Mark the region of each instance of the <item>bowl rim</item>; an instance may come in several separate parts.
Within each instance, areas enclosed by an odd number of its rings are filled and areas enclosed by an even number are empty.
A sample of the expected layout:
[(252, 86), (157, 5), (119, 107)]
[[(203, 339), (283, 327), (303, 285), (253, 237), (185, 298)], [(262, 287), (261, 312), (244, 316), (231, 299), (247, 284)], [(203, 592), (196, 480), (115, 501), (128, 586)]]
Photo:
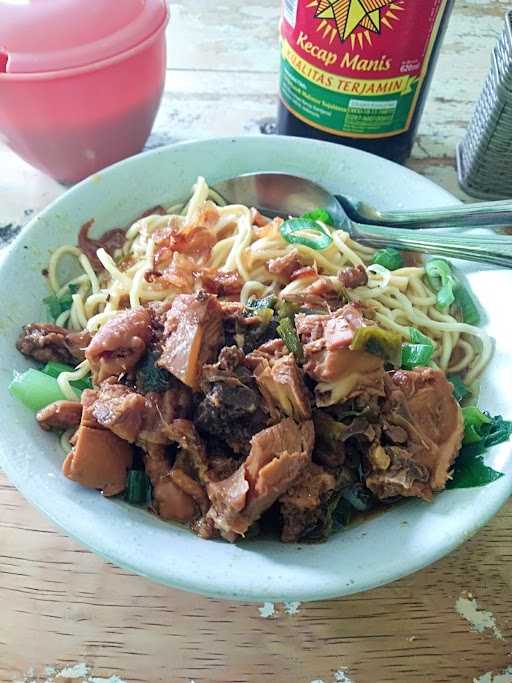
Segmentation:
[[(493, 517), (506, 501), (512, 490), (512, 477), (504, 477), (507, 493), (494, 495), (476, 521), (448, 539), (440, 535), (436, 542), (423, 549), (416, 555), (407, 557), (399, 566), (394, 566), (391, 579), (382, 573), (357, 583), (356, 588), (344, 587), (339, 576), (336, 587), (331, 580), (325, 588), (319, 583), (314, 586), (308, 585), (300, 596), (293, 587), (287, 590), (286, 586), (277, 593), (271, 586), (253, 586), (246, 584), (242, 587), (234, 588), (224, 582), (210, 583), (207, 578), (195, 575), (191, 576), (154, 570), (149, 563), (142, 566), (134, 557), (132, 562), (116, 553), (113, 543), (103, 544), (97, 534), (83, 534), (78, 523), (73, 524), (51, 510), (51, 505), (37, 498), (37, 491), (29, 495), (22, 485), (19, 490), (35, 507), (41, 511), (69, 536), (110, 562), (164, 585), (209, 596), (232, 600), (256, 601), (269, 600), (278, 601), (299, 599), (303, 601), (328, 599), (363, 591), (391, 582), (424, 568), (446, 555), (468, 539)], [(82, 186), (105, 174), (114, 174), (119, 166), (137, 164), (138, 159), (161, 155), (177, 148), (184, 149), (204, 144), (257, 144), (267, 136), (228, 136), (188, 141), (157, 148), (118, 162), (85, 179), (54, 200), (31, 220), (4, 252), (5, 256), (0, 258), (0, 280), (5, 262), (37, 226), (38, 221), (48, 213), (52, 213), (63, 199), (80, 193)], [(417, 176), (424, 185), (431, 185), (439, 196), (443, 195), (447, 203), (460, 203), (447, 190), (409, 169), (393, 164), (407, 175)], [(272, 136), (274, 140), (278, 137), (292, 145), (295, 143), (308, 146), (339, 147), (331, 143), (307, 140), (285, 136)], [(8, 466), (3, 469), (14, 484), (23, 476)], [(369, 163), (377, 157), (365, 152), (350, 150), (349, 154), (363, 155)], [(0, 439), (0, 462), (7, 459), (2, 457), (3, 445)], [(280, 547), (274, 540), (272, 545)]]

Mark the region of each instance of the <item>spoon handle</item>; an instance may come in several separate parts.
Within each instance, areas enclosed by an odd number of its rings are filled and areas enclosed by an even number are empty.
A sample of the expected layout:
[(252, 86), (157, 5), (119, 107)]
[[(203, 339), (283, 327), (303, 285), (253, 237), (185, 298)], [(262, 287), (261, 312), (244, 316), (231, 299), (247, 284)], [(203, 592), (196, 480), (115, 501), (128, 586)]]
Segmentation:
[(512, 237), (488, 235), (464, 235), (417, 233), (412, 233), (406, 230), (358, 224), (353, 224), (352, 238), (375, 247), (394, 247), (398, 249), (483, 262), (512, 268)]
[[(502, 200), (504, 201), (484, 202), (458, 205), (439, 208), (416, 210), (392, 211), (380, 211), (363, 203), (358, 203), (352, 210), (356, 209), (359, 219), (369, 225), (386, 225), (390, 227), (411, 229), (432, 228), (459, 228), (512, 226), (512, 200)], [(346, 208), (344, 198), (336, 197), (342, 204)]]

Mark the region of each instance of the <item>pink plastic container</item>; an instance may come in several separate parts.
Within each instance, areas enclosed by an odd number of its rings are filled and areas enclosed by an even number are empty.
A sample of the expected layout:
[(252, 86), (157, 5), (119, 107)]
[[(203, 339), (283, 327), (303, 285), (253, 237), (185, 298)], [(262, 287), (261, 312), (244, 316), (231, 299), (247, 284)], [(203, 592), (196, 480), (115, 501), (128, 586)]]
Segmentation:
[(165, 77), (166, 60), (165, 27), (169, 18), (166, 0), (0, 0), (0, 138), (29, 163), (64, 183), (73, 183), (110, 164), (140, 151), (150, 133), (161, 99)]

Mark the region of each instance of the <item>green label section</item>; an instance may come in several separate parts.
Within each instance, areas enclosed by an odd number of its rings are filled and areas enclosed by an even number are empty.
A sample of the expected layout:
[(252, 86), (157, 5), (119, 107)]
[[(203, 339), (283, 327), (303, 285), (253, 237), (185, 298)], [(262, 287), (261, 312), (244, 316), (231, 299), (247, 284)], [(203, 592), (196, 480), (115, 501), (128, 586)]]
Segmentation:
[(286, 59), (281, 58), (280, 88), (281, 96), (285, 104), (291, 111), (310, 124), (342, 136), (358, 135), (372, 137), (377, 137), (401, 132), (407, 129), (410, 112), (413, 106), (417, 84), (414, 84), (406, 93), (376, 96), (361, 96), (356, 94), (336, 93), (315, 84), (301, 76)]

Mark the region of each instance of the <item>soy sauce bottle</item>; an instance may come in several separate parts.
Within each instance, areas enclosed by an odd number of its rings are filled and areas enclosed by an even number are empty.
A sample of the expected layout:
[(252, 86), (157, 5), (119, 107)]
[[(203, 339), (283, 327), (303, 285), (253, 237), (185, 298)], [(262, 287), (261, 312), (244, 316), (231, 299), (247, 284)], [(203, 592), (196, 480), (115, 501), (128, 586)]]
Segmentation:
[(437, 58), (454, 0), (282, 0), (280, 97), (277, 129), (278, 133), (336, 142), (367, 151), (398, 162), (404, 162), (410, 154)]

